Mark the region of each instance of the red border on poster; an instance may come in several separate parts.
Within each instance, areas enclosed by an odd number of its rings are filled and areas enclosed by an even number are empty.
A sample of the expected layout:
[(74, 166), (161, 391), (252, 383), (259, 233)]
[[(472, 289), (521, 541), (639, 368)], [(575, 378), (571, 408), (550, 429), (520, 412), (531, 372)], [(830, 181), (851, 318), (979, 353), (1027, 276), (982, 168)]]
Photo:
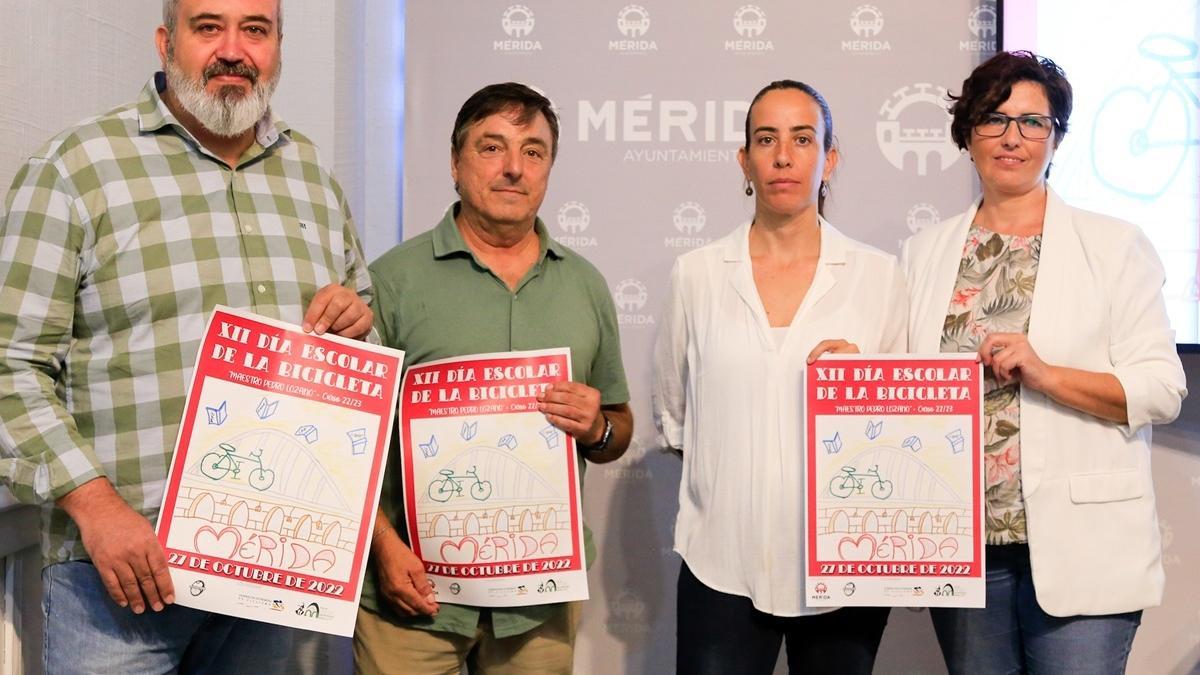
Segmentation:
[[(855, 355), (822, 358), (810, 366), (804, 380), (807, 481), (807, 561), (811, 576), (832, 577), (981, 577), (983, 572), (982, 489), (982, 366), (974, 358), (937, 358), (876, 356), (864, 357)], [(871, 416), (924, 415), (963, 415), (971, 417), (974, 446), (972, 454), (972, 555), (969, 563), (942, 559), (889, 561), (848, 561), (819, 559), (817, 548), (817, 519), (810, 514), (816, 513), (819, 488), (814, 468), (819, 445), (814, 422), (816, 416), (835, 415)], [(867, 396), (850, 400), (833, 392), (850, 386), (863, 388)]]
[[(225, 564), (245, 573), (214, 574), (252, 583), (354, 602), (358, 597), (376, 511), (382, 472), (386, 458), (402, 365), (402, 352), (366, 347), (354, 341), (331, 335), (318, 336), (294, 326), (224, 308), (215, 309), (201, 344), (157, 528), (160, 542), (168, 553), (169, 567), (196, 572), (187, 562), (205, 559), (209, 575), (214, 564)], [(264, 567), (233, 558), (203, 555), (166, 547), (183, 473), (186, 466), (205, 382), (210, 379), (231, 382), (273, 394), (282, 393), (368, 413), (379, 419), (375, 432), (378, 446), (374, 449), (368, 482), (371, 498), (365, 499), (359, 512), (360, 526), (353, 557), (350, 578), (344, 585), (312, 575), (302, 575), (304, 579), (340, 587), (340, 592), (332, 594), (304, 585), (273, 583), (267, 575), (274, 570), (285, 576), (302, 576), (283, 568)]]

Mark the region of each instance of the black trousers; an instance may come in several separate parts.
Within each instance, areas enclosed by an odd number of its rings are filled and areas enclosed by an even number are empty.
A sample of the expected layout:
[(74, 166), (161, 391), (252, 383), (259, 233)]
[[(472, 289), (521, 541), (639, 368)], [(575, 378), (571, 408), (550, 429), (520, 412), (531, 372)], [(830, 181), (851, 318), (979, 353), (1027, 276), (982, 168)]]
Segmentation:
[(684, 675), (769, 675), (773, 672), (782, 642), (786, 641), (787, 660), (790, 673), (836, 673), (840, 675), (871, 673), (890, 609), (886, 607), (843, 608), (826, 614), (800, 617), (778, 617), (755, 610), (749, 598), (717, 592), (701, 583), (683, 563), (681, 567), (678, 585), (677, 616), (677, 672)]

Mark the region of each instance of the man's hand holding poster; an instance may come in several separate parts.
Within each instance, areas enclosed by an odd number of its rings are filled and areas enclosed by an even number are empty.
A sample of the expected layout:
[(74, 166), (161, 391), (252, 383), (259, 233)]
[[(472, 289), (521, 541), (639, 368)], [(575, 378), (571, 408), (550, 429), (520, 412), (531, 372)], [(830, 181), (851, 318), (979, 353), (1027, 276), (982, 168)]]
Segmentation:
[(298, 327), (218, 306), (212, 316), (198, 356), (158, 524), (158, 536), (165, 549), (179, 605), (345, 636), (352, 635), (394, 415), (404, 352), (332, 336), (303, 333)]
[(519, 606), (587, 599), (588, 593), (583, 554), (582, 521), (575, 439), (550, 424), (537, 408), (536, 396), (554, 382), (570, 380), (570, 357), (567, 349), (468, 356), (409, 366), (402, 389), (402, 464), (406, 491), (406, 524), (411, 547), (424, 564), (441, 602), (486, 606)]
[(805, 377), (807, 472), (807, 603), (814, 606), (928, 606), (983, 607), (984, 599), (983, 519), (981, 470), (982, 370), (974, 354), (930, 356), (825, 356), (809, 367)]

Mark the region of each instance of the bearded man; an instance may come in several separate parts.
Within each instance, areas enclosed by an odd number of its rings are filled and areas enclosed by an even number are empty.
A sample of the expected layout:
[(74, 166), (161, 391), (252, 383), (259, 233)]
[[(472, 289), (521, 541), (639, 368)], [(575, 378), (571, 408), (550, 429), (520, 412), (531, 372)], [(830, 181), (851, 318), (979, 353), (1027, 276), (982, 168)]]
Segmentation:
[(41, 505), (45, 630), (45, 669), (47, 673), (202, 672), (268, 672), (280, 666), (289, 643), (288, 630), (180, 607), (152, 523), (157, 516), (198, 345), (213, 305), (224, 304), (301, 325), (306, 330), (362, 338), (371, 328), (370, 276), (340, 187), (321, 164), (310, 141), (273, 116), (268, 104), (280, 76), (282, 25), (279, 0), (165, 0), (155, 42), (163, 65), (136, 101), (62, 132), (38, 151), (17, 174), (0, 217), (0, 481), (23, 501)]

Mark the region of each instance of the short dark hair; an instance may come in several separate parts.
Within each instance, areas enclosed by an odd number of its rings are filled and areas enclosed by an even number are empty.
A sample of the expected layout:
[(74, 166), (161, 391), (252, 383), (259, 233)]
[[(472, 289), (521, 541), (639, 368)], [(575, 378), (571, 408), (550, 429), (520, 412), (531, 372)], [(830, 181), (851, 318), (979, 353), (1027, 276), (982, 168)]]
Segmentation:
[(456, 154), (460, 152), (468, 130), (471, 126), (494, 114), (510, 110), (516, 111), (515, 124), (522, 126), (529, 124), (535, 114), (541, 113), (548, 122), (552, 136), (551, 158), (556, 158), (559, 138), (559, 120), (549, 99), (526, 85), (513, 82), (487, 85), (470, 96), (459, 110), (451, 136), (452, 151)]
[[(827, 153), (834, 148), (836, 141), (833, 130), (833, 121), (830, 107), (826, 99), (812, 86), (800, 81), (788, 79), (774, 81), (762, 88), (751, 101), (746, 113), (744, 129), (745, 137), (744, 150), (749, 152), (751, 145), (751, 115), (754, 107), (766, 93), (773, 91), (789, 89), (801, 91), (813, 98), (820, 108), (824, 125), (824, 133), (822, 137), (822, 149)], [(818, 213), (823, 216), (826, 197), (830, 189), (827, 183), (823, 181), (818, 196)]]
[(968, 148), (973, 130), (987, 115), (993, 112), (1010, 97), (1013, 85), (1019, 82), (1028, 81), (1041, 85), (1049, 102), (1055, 131), (1054, 141), (1056, 146), (1068, 130), (1068, 122), (1072, 110), (1073, 92), (1062, 68), (1048, 58), (1036, 55), (1028, 51), (998, 52), (975, 68), (967, 79), (963, 81), (960, 94), (948, 96), (952, 102), (948, 110), (952, 115), (951, 134), (956, 145), (964, 151)]

